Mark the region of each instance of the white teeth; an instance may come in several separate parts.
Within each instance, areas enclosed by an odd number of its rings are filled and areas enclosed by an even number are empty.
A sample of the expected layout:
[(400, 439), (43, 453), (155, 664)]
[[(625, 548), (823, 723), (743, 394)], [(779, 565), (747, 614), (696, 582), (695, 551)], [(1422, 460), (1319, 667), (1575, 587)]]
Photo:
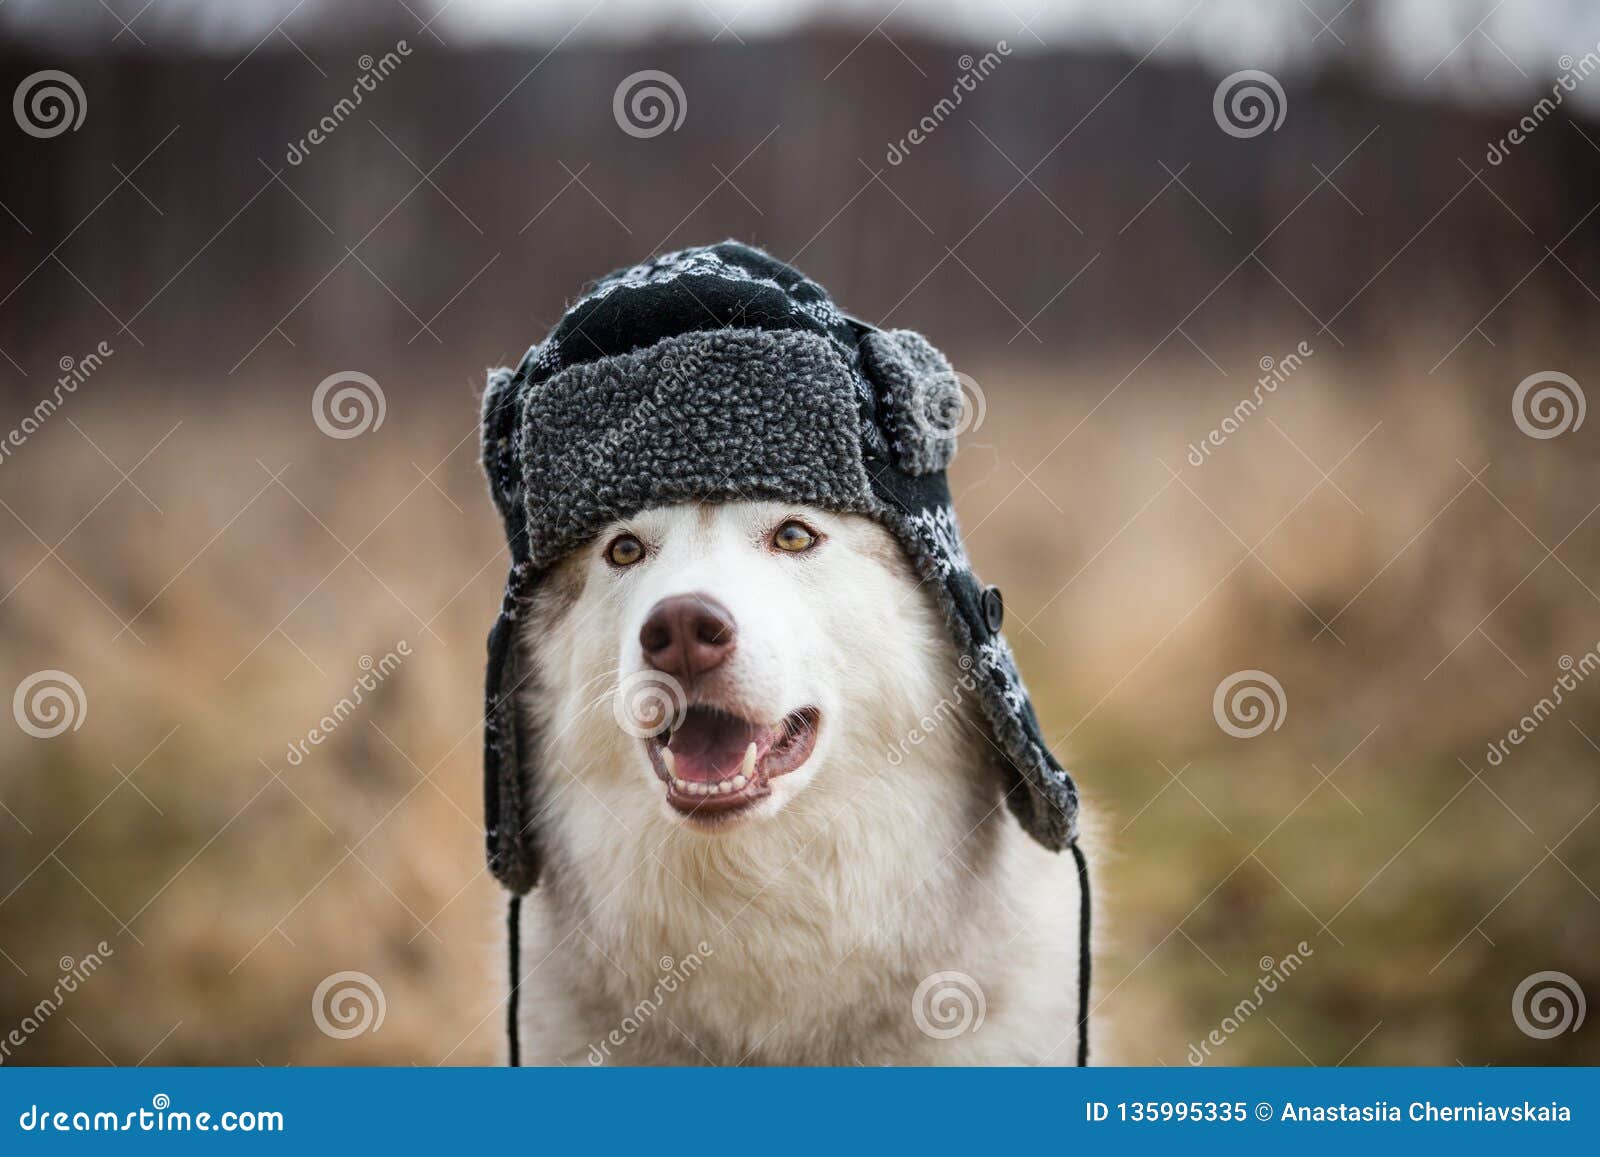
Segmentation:
[(757, 744), (751, 741), (745, 750), (742, 761), (742, 770), (732, 777), (713, 783), (688, 781), (675, 775), (675, 755), (669, 748), (663, 746), (660, 750), (661, 759), (673, 786), (679, 793), (692, 796), (713, 796), (735, 794), (754, 781), (757, 758)]

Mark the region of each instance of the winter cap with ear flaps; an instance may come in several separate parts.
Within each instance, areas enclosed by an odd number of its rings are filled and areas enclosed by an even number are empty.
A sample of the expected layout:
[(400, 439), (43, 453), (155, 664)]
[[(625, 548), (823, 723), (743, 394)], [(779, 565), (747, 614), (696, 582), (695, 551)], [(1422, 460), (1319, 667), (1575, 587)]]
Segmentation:
[(762, 251), (731, 241), (661, 256), (600, 280), (515, 367), (491, 372), (483, 403), (482, 460), (509, 539), (512, 563), (502, 610), (489, 639), (485, 751), (486, 835), (490, 870), (516, 895), (536, 884), (541, 864), (537, 822), (540, 781), (538, 739), (517, 706), (531, 675), (517, 649), (516, 626), (550, 567), (613, 522), (651, 507), (691, 501), (782, 500), (875, 517), (893, 533), (936, 596), (992, 734), (991, 756), (1009, 804), (1026, 831), (1051, 851), (1076, 846), (1078, 799), (1076, 785), (1044, 745), (1035, 714), (1000, 626), (1004, 609), (997, 589), (980, 586), (964, 551), (944, 472), (955, 451), (954, 429), (963, 403), (956, 375), (943, 355), (914, 331), (882, 331), (844, 315), (820, 286)]

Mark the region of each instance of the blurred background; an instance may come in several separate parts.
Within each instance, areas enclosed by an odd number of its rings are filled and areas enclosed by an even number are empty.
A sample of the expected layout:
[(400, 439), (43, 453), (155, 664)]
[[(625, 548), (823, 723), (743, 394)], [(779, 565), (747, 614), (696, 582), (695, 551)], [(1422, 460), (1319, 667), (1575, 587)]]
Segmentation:
[[(1107, 1057), (1133, 1064), (1552, 1064), (1600, 1062), (1600, 1027), (1577, 1014), (1600, 990), (1600, 678), (1600, 473), (1584, 393), (1600, 380), (1600, 13), (1587, 3), (1428, 0), (851, 2), (808, 0), (11, 1), (0, 8), (0, 151), (0, 688), (14, 708), (0, 729), (0, 1043), (4, 1063), (495, 1063), (501, 1043), (500, 893), (481, 866), (481, 662), (507, 559), (477, 464), (476, 404), (486, 368), (514, 362), (589, 279), (669, 249), (736, 236), (801, 265), (861, 318), (928, 332), (970, 378), (968, 428), (951, 479), (978, 570), (1006, 591), (1009, 631), (1053, 746), (1077, 773), (1098, 836), (1104, 926), (1095, 1000)], [(382, 1020), (351, 1036), (312, 1011), (320, 987), (345, 970), (367, 973)], [(1257, 984), (1294, 956), (1294, 973), (1263, 998)]]

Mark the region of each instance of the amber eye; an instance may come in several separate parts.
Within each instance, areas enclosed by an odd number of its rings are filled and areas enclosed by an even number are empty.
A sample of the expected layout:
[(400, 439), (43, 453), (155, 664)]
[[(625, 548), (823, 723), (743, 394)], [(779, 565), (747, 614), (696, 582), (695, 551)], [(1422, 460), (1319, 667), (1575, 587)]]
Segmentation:
[(611, 564), (618, 567), (626, 567), (634, 564), (644, 557), (644, 548), (640, 540), (630, 534), (622, 534), (612, 541), (606, 549), (606, 557)]
[(798, 521), (791, 520), (782, 524), (775, 532), (772, 541), (774, 546), (783, 551), (793, 553), (800, 553), (811, 549), (816, 543), (816, 537), (810, 529)]

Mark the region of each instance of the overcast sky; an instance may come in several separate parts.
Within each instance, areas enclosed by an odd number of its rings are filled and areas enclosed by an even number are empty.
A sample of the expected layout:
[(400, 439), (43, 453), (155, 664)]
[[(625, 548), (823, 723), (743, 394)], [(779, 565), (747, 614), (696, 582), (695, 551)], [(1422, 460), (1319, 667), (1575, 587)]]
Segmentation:
[[(1293, 67), (1358, 40), (1362, 22), (1372, 23), (1388, 71), (1399, 81), (1437, 90), (1503, 96), (1550, 85), (1566, 56), (1600, 55), (1600, 3), (1590, 0), (1309, 0), (903, 0), (616, 0), (364, 0), (379, 11), (391, 3), (401, 19), (414, 10), (448, 43), (551, 43), (562, 40), (625, 40), (673, 34), (729, 43), (778, 35), (817, 18), (849, 22), (867, 32), (883, 20), (881, 36), (912, 28), (946, 35), (969, 46), (1003, 38), (1018, 52), (1070, 43), (1115, 44), (1133, 53), (1200, 57), (1218, 69)], [(33, 40), (68, 41), (81, 50), (116, 41), (118, 47), (179, 41), (221, 52), (242, 51), (259, 42), (293, 51), (281, 33), (311, 40), (359, 0), (133, 0), (0, 0), (0, 32)], [(1598, 91), (1584, 95), (1591, 106), (1600, 102), (1600, 75), (1586, 82)], [(123, 30), (119, 20), (132, 20), (132, 33)]]

